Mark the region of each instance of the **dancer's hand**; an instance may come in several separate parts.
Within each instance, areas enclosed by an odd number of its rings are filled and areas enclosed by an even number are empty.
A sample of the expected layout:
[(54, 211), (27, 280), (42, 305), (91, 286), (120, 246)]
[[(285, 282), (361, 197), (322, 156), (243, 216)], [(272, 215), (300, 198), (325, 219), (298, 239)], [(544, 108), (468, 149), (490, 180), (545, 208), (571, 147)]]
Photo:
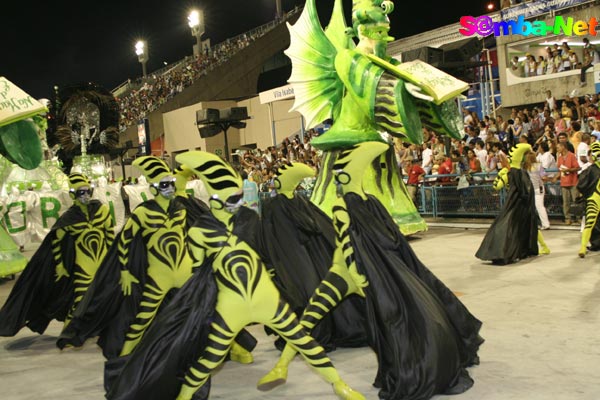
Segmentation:
[(65, 278), (70, 276), (68, 272), (62, 263), (59, 263), (56, 267), (55, 271), (55, 275), (56, 277), (55, 282), (58, 282), (62, 277), (66, 277)]
[(120, 284), (124, 295), (127, 296), (131, 295), (132, 283), (139, 283), (139, 280), (127, 270), (122, 270), (121, 273)]

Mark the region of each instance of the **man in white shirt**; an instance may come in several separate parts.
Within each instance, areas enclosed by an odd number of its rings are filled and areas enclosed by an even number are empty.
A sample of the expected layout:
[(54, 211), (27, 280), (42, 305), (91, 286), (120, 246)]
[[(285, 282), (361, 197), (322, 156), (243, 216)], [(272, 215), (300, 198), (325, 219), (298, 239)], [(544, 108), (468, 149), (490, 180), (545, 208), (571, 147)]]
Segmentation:
[(430, 174), (432, 169), (433, 163), (433, 153), (431, 147), (430, 149), (431, 145), (428, 141), (427, 143), (423, 143), (421, 157), (422, 155), (422, 168), (428, 176)]
[(487, 169), (487, 151), (484, 146), (485, 146), (484, 142), (480, 139), (475, 140), (475, 146), (474, 151), (476, 156), (479, 160), (483, 171), (485, 172)]
[[(540, 147), (538, 151), (537, 159), (545, 171), (552, 170), (557, 170), (557, 164), (555, 159), (551, 152), (549, 151), (549, 147), (547, 142), (540, 142)], [(547, 177), (551, 179), (556, 175), (556, 171), (554, 172), (547, 172)]]
[(578, 172), (579, 174), (586, 168), (591, 165), (589, 158), (589, 154), (590, 134), (586, 133), (583, 133), (581, 142), (578, 145), (576, 151), (577, 160), (581, 169)]

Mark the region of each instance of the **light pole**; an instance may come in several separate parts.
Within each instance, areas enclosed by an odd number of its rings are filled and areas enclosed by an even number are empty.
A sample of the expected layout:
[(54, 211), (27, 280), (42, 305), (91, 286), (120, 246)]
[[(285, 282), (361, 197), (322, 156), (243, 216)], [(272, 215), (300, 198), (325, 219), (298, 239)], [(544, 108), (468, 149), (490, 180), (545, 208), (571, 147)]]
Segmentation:
[(146, 77), (147, 73), (146, 67), (146, 63), (148, 60), (148, 49), (147, 42), (143, 40), (138, 40), (135, 45), (135, 50), (137, 57), (138, 55), (138, 60), (142, 65), (143, 77)]
[(204, 17), (203, 12), (198, 10), (191, 10), (188, 16), (188, 24), (191, 29), (192, 34), (196, 39), (196, 43), (193, 47), (193, 53), (194, 57), (198, 58), (201, 54), (202, 50), (201, 41), (201, 36), (205, 33)]

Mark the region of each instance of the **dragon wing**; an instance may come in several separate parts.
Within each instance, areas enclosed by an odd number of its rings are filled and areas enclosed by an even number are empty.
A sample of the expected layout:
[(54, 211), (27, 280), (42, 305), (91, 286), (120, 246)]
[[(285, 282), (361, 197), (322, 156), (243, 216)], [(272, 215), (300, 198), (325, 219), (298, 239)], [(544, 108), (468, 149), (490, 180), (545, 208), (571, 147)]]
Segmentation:
[(325, 33), (320, 24), (314, 0), (307, 0), (301, 16), (294, 25), (287, 24), (290, 32), (290, 47), (284, 52), (292, 60), (292, 73), (288, 81), (292, 85), (295, 95), (295, 101), (291, 111), (298, 111), (304, 116), (308, 129), (330, 118), (335, 118), (339, 115), (343, 93), (343, 84), (336, 73), (334, 65), (336, 55), (339, 49), (353, 47), (353, 42), (346, 33), (346, 27), (342, 9), (341, 0), (336, 0), (330, 22)]

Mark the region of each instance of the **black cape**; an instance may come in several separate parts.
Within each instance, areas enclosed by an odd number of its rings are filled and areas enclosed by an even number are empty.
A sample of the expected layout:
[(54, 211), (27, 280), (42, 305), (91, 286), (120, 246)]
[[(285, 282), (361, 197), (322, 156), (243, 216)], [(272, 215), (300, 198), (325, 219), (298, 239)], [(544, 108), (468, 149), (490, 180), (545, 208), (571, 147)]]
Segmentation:
[[(580, 174), (578, 180), (577, 189), (586, 199), (592, 195), (596, 189), (600, 178), (600, 166), (593, 164)], [(590, 249), (594, 251), (600, 251), (600, 216), (596, 221), (592, 231), (592, 235), (590, 241)]]
[[(86, 221), (88, 219), (79, 206), (73, 205), (58, 219), (20, 275), (0, 312), (0, 336), (15, 336), (22, 327), (27, 326), (34, 332), (42, 334), (52, 319), (64, 321), (74, 299), (73, 287), (75, 251), (73, 237), (66, 234), (61, 244), (61, 252), (63, 264), (70, 276), (55, 282), (55, 270), (56, 266), (52, 249), (52, 243), (56, 236), (57, 229)], [(102, 205), (98, 200), (92, 200), (88, 205), (88, 211), (92, 217)]]
[(350, 219), (350, 237), (356, 259), (358, 271), (366, 276), (369, 284), (364, 289), (366, 296), (366, 326), (370, 345), (378, 357), (378, 370), (374, 385), (380, 388), (379, 398), (393, 400), (415, 400), (428, 399), (437, 394), (449, 394), (462, 393), (472, 386), (473, 382), (465, 368), (479, 362), (477, 351), (483, 340), (479, 335), (481, 324), (446, 286), (420, 262), (388, 212), (376, 198), (371, 196), (365, 200), (353, 193), (344, 195)]
[[(111, 400), (167, 400), (176, 398), (183, 381), (183, 376), (191, 364), (201, 356), (207, 342), (207, 337), (214, 314), (217, 291), (216, 284), (212, 271), (213, 258), (207, 258), (200, 267), (195, 270), (193, 275), (178, 292), (150, 326), (134, 352), (128, 356), (120, 370), (119, 375), (110, 386), (106, 397)], [(255, 236), (253, 230), (256, 226), (258, 214), (242, 206), (234, 219), (234, 228), (248, 236)], [(206, 215), (195, 222), (201, 226), (224, 232), (226, 227), (210, 215)], [(246, 331), (242, 330), (235, 340), (248, 350), (252, 350), (256, 344), (256, 340)], [(194, 395), (193, 400), (208, 399), (210, 380)]]
[[(261, 236), (264, 262), (275, 271), (274, 281), (284, 299), (288, 302), (299, 317), (307, 305), (310, 298), (331, 267), (335, 243), (335, 232), (331, 219), (303, 196), (296, 196), (290, 199), (283, 195), (278, 195), (266, 200), (262, 206)], [(367, 345), (364, 327), (364, 299), (353, 295), (325, 316), (313, 330), (310, 335), (329, 352), (337, 347), (358, 347)]]
[[(175, 295), (169, 304), (150, 326), (134, 352), (123, 360), (124, 364), (119, 370), (119, 374), (114, 379), (106, 396), (109, 400), (166, 400), (175, 399), (183, 382), (183, 376), (191, 364), (200, 357), (206, 345), (210, 325), (215, 308), (217, 291), (209, 260), (207, 260)], [(208, 399), (210, 388), (210, 378), (202, 389), (197, 392), (193, 399)]]
[[(79, 347), (89, 338), (99, 336), (98, 345), (102, 348), (104, 357), (109, 360), (118, 357), (124, 343), (127, 329), (134, 320), (139, 310), (145, 284), (148, 277), (146, 273), (148, 266), (146, 246), (143, 238), (140, 232), (133, 238), (128, 248), (129, 255), (127, 268), (140, 282), (132, 286), (132, 294), (124, 297), (119, 281), (121, 272), (118, 250), (118, 245), (122, 232), (120, 232), (109, 250), (88, 290), (75, 311), (72, 321), (62, 332), (57, 342), (57, 346), (62, 349), (67, 345)], [(149, 200), (140, 205), (163, 213), (161, 208), (155, 200)], [(183, 203), (172, 201), (167, 211), (170, 215), (183, 208)], [(161, 304), (161, 309), (172, 295), (168, 294)]]
[(528, 257), (538, 255), (538, 245), (537, 241), (538, 227), (538, 217), (535, 205), (535, 195), (533, 186), (527, 172), (521, 169), (511, 168), (508, 173), (509, 188), (505, 203), (494, 221), (488, 230), (476, 254), (478, 259), (491, 261), (497, 264), (509, 264)]

